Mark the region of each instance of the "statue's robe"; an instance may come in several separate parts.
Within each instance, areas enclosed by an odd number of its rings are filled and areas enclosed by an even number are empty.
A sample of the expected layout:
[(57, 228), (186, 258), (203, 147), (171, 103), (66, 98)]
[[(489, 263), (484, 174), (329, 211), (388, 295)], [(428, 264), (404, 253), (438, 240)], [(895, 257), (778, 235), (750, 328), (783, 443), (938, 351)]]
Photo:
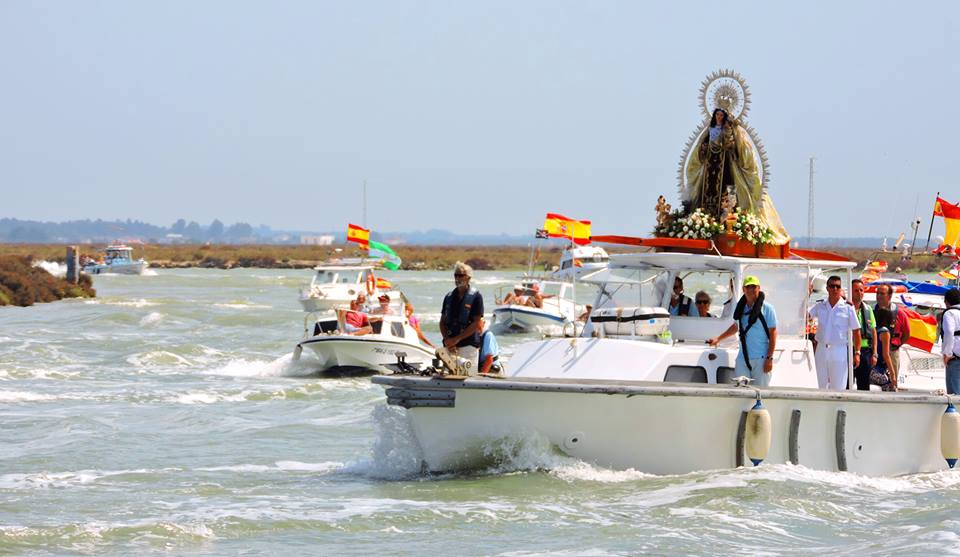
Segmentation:
[[(727, 185), (732, 185), (740, 209), (758, 216), (771, 228), (775, 244), (787, 244), (790, 239), (771, 200), (762, 183), (760, 161), (749, 135), (739, 124), (732, 123), (720, 137), (721, 154), (711, 156), (711, 147), (703, 143), (709, 143), (709, 127), (705, 128), (698, 136), (685, 167), (686, 187), (681, 199), (695, 209), (706, 203), (705, 209), (715, 216), (719, 214), (720, 201)], [(720, 181), (715, 178), (722, 173)]]

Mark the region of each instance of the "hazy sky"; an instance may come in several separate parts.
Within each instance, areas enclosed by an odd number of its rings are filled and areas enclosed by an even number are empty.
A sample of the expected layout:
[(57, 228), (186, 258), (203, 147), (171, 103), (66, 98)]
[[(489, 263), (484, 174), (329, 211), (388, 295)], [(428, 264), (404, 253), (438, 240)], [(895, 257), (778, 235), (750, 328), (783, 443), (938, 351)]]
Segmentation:
[(532, 233), (548, 210), (594, 220), (593, 233), (646, 234), (652, 227), (657, 194), (676, 202), (676, 168), (685, 140), (701, 120), (697, 97), (700, 81), (714, 69), (732, 68), (744, 75), (754, 96), (749, 122), (761, 134), (771, 161), (770, 191), (788, 229), (795, 236), (806, 235), (808, 156), (817, 157), (816, 231), (819, 236), (894, 235), (906, 227), (919, 197), (924, 230), (936, 190), (959, 202), (957, 107), (960, 95), (960, 2), (671, 2), (659, 7), (646, 2), (448, 2), (47, 1), (0, 1), (0, 216), (46, 220), (135, 218), (166, 226), (181, 217), (206, 224), (215, 218), (296, 229), (340, 229), (361, 217), (361, 183), (368, 180), (369, 227), (387, 232), (441, 227), (460, 233)]

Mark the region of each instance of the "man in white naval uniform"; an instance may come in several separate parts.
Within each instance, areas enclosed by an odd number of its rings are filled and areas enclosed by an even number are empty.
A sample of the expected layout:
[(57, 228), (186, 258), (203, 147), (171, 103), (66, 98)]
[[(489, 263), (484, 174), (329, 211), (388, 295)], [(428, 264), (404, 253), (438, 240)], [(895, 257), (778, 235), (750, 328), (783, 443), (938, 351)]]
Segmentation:
[(841, 280), (839, 276), (830, 276), (827, 281), (828, 298), (817, 303), (809, 310), (808, 314), (818, 320), (816, 339), (818, 343), (815, 358), (819, 388), (837, 391), (848, 389), (848, 356), (850, 344), (849, 333), (853, 334), (853, 346), (858, 348), (853, 351), (853, 369), (859, 365), (861, 339), (859, 322), (853, 307), (841, 298)]

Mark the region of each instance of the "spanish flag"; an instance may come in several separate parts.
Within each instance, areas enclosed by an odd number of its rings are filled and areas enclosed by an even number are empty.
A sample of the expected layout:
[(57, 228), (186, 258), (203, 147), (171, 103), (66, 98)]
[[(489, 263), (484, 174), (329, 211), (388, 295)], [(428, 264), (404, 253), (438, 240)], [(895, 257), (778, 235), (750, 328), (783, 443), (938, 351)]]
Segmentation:
[(549, 237), (569, 239), (575, 243), (581, 245), (585, 245), (590, 243), (591, 231), (591, 221), (585, 220), (574, 220), (558, 214), (548, 213), (546, 216), (543, 228)]
[(353, 224), (348, 224), (347, 241), (355, 242), (360, 244), (362, 248), (367, 249), (369, 245), (369, 240), (370, 232), (369, 230)]
[(941, 248), (948, 246), (955, 249), (960, 239), (960, 206), (948, 202), (937, 196), (933, 216), (939, 216), (944, 218), (945, 228), (944, 240)]
[(938, 326), (936, 317), (932, 315), (921, 315), (915, 311), (898, 304), (898, 311), (905, 314), (908, 320), (910, 337), (907, 344), (919, 349), (930, 352), (937, 341), (938, 331)]

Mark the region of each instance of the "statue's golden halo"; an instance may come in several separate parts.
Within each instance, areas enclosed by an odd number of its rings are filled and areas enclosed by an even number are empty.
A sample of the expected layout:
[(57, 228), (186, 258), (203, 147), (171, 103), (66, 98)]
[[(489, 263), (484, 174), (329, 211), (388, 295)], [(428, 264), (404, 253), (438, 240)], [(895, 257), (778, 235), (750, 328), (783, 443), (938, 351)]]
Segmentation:
[(751, 102), (749, 88), (740, 74), (730, 70), (718, 70), (709, 75), (701, 84), (699, 99), (705, 116), (710, 117), (716, 108), (722, 108), (734, 119), (747, 118)]

